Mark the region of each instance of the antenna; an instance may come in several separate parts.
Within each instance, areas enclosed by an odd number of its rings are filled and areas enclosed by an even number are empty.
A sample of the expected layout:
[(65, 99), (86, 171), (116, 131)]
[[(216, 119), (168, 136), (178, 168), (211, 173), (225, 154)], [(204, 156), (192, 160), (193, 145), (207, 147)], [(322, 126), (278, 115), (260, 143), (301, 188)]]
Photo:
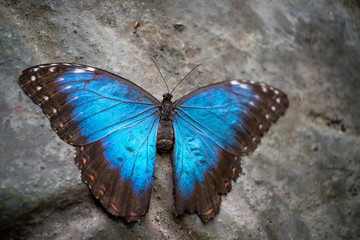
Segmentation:
[(181, 82), (189, 76), (195, 69), (201, 65), (202, 64), (199, 64), (192, 68), (191, 71), (184, 76), (173, 89), (170, 93), (169, 90), (169, 89), (164, 77), (163, 76), (157, 64), (153, 58), (149, 58), (152, 60), (161, 76), (166, 86), (168, 93), (172, 94), (173, 91), (179, 86)]
[(153, 58), (150, 58), (153, 62), (155, 65), (163, 80), (166, 86), (168, 92), (169, 94), (169, 89), (167, 84), (159, 68), (157, 64)]
[(193, 68), (192, 69), (190, 72), (185, 75), (173, 89), (170, 93), (171, 95), (173, 91), (179, 86), (181, 82), (189, 76), (195, 69), (201, 65), (202, 64), (199, 64), (197, 65)]

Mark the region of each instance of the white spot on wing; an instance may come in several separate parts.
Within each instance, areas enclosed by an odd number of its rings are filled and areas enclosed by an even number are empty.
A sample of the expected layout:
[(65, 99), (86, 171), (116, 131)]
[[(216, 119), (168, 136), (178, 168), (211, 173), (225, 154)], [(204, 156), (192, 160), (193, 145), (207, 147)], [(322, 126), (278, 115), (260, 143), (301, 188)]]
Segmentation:
[(279, 91), (275, 89), (274, 92), (277, 96), (279, 93)]
[(266, 87), (264, 86), (262, 86), (262, 91), (265, 93), (268, 91)]
[(57, 81), (63, 81), (65, 79), (62, 77), (60, 78), (58, 78)]
[(244, 89), (248, 89), (248, 85), (246, 84), (239, 84), (240, 87)]
[(36, 79), (36, 77), (35, 76), (31, 76), (31, 81), (35, 81)]
[(280, 103), (280, 98), (276, 98), (276, 101), (279, 105)]
[(38, 86), (36, 87), (37, 91), (39, 91), (43, 88), (40, 86)]
[(265, 118), (268, 119), (271, 117), (267, 114), (265, 114)]
[(75, 68), (74, 73), (83, 73), (86, 71), (83, 69), (76, 69)]
[(58, 112), (57, 111), (54, 107), (53, 112), (54, 113)]
[(73, 86), (70, 85), (66, 87), (63, 89), (65, 90), (69, 89)]
[(36, 72), (40, 69), (38, 68), (34, 68), (33, 71)]
[(275, 106), (271, 106), (271, 110), (274, 111), (276, 110), (276, 107)]
[(253, 106), (255, 106), (254, 102), (250, 101), (249, 100), (249, 104)]
[(87, 67), (86, 70), (91, 71), (95, 71), (95, 69), (91, 67)]
[(49, 70), (50, 72), (54, 72), (55, 71), (55, 67), (51, 67)]
[(49, 98), (48, 96), (44, 96), (43, 98), (46, 102)]
[(233, 85), (240, 85), (238, 86), (244, 89), (247, 89), (248, 87), (248, 85), (237, 81), (231, 81), (230, 83)]

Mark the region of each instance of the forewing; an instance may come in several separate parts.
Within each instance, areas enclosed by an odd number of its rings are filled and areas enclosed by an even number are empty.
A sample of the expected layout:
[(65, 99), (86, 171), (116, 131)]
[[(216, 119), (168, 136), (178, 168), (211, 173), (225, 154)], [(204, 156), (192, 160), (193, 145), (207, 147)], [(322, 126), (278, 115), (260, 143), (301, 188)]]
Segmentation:
[(268, 129), (271, 123), (276, 121), (285, 111), (288, 106), (287, 96), (279, 90), (262, 83), (243, 81), (229, 81), (211, 85), (197, 90), (185, 96), (174, 103), (175, 107), (174, 127), (175, 137), (175, 145), (170, 156), (174, 167), (174, 184), (175, 206), (176, 213), (181, 216), (185, 211), (197, 212), (203, 221), (207, 221), (220, 210), (221, 195), (231, 190), (231, 179), (235, 180), (241, 172), (242, 165), (240, 157), (248, 154), (254, 150), (260, 141), (260, 139)]
[(124, 217), (129, 221), (139, 220), (144, 216), (148, 209), (151, 190), (156, 148), (156, 135), (159, 116), (158, 107), (160, 103), (157, 99), (136, 85), (125, 79), (105, 71), (88, 66), (58, 63), (41, 65), (29, 68), (23, 71), (20, 77), (20, 84), (23, 89), (34, 102), (40, 106), (50, 121), (52, 127), (62, 140), (78, 147), (75, 153), (75, 161), (82, 173), (82, 178), (89, 186), (94, 196), (99, 199), (107, 210), (114, 215)]
[(62, 140), (70, 144), (77, 145), (87, 144), (98, 140), (115, 131), (120, 127), (141, 120), (141, 113), (152, 114), (158, 110), (156, 106), (160, 104), (157, 99), (138, 86), (123, 78), (102, 70), (87, 66), (60, 63), (58, 64), (49, 64), (41, 65), (29, 68), (23, 71), (20, 77), (20, 85), (28, 96), (37, 104), (41, 107), (45, 115), (49, 118), (52, 127)]

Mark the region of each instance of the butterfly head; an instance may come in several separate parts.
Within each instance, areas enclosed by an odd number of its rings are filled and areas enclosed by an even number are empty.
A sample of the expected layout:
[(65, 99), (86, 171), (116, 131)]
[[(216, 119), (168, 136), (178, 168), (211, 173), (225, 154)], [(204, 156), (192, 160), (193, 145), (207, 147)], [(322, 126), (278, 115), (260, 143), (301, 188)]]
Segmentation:
[(170, 101), (170, 103), (173, 96), (171, 93), (164, 93), (163, 96), (163, 101), (162, 99), (163, 102), (168, 101)]

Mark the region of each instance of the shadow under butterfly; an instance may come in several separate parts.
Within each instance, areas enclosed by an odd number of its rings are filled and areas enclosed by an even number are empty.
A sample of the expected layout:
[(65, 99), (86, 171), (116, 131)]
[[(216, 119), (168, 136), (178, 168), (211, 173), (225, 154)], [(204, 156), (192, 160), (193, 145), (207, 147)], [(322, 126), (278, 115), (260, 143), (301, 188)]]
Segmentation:
[(113, 215), (123, 217), (127, 221), (141, 221), (148, 211), (152, 186), (156, 151), (163, 153), (169, 152), (173, 169), (174, 191), (174, 207), (176, 215), (196, 212), (205, 223), (220, 211), (221, 196), (231, 190), (231, 180), (236, 180), (242, 171), (242, 162), (240, 157), (247, 155), (255, 149), (261, 138), (273, 122), (283, 115), (289, 104), (286, 94), (275, 88), (263, 83), (242, 80), (226, 81), (206, 86), (192, 92), (173, 102), (171, 93), (165, 93), (161, 102), (142, 88), (121, 77), (100, 69), (84, 65), (61, 63), (53, 63), (30, 67), (22, 72), (20, 78), (20, 85), (33, 102), (39, 105), (51, 122), (51, 126), (61, 139), (76, 147), (74, 156), (75, 162), (82, 174), (82, 179), (90, 188), (95, 198), (99, 199), (105, 209)]

